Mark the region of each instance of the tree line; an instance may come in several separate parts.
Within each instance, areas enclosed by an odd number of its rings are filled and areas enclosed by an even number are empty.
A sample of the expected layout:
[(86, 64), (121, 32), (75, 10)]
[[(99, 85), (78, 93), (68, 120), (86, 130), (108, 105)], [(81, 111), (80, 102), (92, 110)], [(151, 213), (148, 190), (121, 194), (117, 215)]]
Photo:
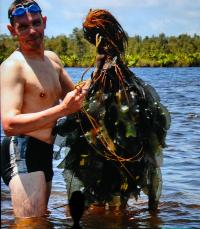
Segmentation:
[[(138, 35), (128, 38), (128, 44), (124, 58), (125, 63), (130, 67), (169, 67), (174, 66), (181, 67), (200, 66), (200, 36), (196, 34), (192, 36), (187, 34), (182, 34), (178, 36), (167, 36), (163, 33), (157, 36), (143, 37)], [(70, 36), (61, 35), (54, 37), (45, 37), (45, 48), (53, 51), (57, 53), (65, 67), (87, 67), (91, 65), (94, 60), (96, 54), (95, 47), (86, 40), (84, 38), (83, 30), (74, 27), (72, 34), (68, 35)], [(0, 35), (0, 64), (17, 48), (17, 40), (8, 35)]]

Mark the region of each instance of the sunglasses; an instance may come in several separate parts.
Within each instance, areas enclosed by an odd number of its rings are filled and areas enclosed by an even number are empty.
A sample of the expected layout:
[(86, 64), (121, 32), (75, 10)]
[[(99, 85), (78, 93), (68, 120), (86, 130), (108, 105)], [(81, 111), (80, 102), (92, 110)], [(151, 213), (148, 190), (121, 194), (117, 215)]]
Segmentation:
[(33, 13), (41, 13), (42, 11), (41, 9), (37, 4), (33, 3), (27, 6), (23, 5), (18, 5), (14, 11), (13, 11), (9, 17), (10, 19), (14, 17), (15, 16), (19, 17), (25, 15), (26, 12)]

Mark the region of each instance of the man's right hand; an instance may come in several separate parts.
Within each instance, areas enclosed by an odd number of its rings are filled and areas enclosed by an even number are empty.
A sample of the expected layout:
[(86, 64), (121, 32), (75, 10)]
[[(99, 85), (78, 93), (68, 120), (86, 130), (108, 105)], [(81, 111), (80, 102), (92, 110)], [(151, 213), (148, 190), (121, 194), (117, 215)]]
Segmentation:
[(61, 104), (63, 105), (65, 115), (70, 115), (68, 114), (74, 113), (78, 111), (82, 108), (83, 104), (83, 102), (87, 93), (88, 87), (89, 89), (90, 81), (88, 80), (83, 82), (77, 86), (76, 87), (73, 91), (68, 92)]

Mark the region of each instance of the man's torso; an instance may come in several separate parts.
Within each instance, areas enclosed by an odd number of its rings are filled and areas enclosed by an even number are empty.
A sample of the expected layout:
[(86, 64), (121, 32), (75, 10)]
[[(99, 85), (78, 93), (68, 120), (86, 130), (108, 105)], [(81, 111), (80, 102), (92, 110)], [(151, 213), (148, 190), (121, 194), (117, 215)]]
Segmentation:
[[(49, 108), (58, 104), (62, 91), (59, 79), (60, 65), (58, 64), (49, 57), (48, 52), (45, 52), (45, 56), (43, 61), (41, 60), (36, 60), (24, 57), (20, 52), (17, 51), (13, 53), (15, 59), (16, 58), (20, 61), (22, 65), (22, 69), (21, 76), (24, 80), (24, 93), (22, 107), (21, 112), (22, 114), (29, 113), (33, 113), (41, 111)], [(53, 125), (33, 132), (26, 133), (26, 135), (34, 137), (46, 142), (50, 143), (54, 140), (51, 134)]]

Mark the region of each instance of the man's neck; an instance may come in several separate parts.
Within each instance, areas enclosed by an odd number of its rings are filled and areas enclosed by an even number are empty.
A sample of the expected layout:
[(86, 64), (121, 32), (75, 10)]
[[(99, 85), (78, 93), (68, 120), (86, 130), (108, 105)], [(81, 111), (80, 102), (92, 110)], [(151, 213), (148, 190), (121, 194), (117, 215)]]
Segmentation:
[(35, 49), (31, 49), (33, 50), (29, 49), (29, 50), (25, 49), (21, 48), (23, 47), (19, 47), (19, 50), (26, 58), (38, 60), (41, 59), (39, 60), (44, 60), (44, 48), (42, 47), (43, 48), (38, 48), (37, 50)]

